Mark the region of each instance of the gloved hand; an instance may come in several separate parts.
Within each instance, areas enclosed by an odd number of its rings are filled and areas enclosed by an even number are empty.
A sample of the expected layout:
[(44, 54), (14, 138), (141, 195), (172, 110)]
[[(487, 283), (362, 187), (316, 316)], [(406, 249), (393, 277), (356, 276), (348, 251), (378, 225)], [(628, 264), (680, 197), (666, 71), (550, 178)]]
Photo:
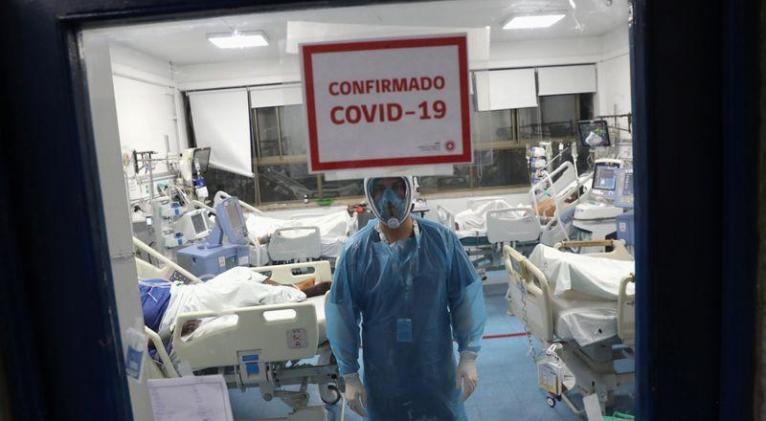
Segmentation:
[(367, 417), (366, 408), (367, 401), (365, 388), (360, 379), (358, 373), (344, 374), (345, 390), (344, 396), (347, 401), (350, 408), (362, 417)]
[(475, 390), (478, 380), (478, 375), (475, 362), (477, 357), (477, 353), (469, 351), (464, 351), (460, 353), (460, 358), (456, 374), (457, 389), (462, 387), (463, 391), (463, 401), (465, 401)]

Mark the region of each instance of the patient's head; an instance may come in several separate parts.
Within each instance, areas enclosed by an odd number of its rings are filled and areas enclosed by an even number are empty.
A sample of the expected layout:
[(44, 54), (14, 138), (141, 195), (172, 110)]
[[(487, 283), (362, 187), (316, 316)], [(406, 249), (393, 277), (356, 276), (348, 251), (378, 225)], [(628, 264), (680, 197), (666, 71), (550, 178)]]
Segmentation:
[(188, 335), (195, 331), (200, 325), (201, 324), (201, 320), (197, 319), (191, 319), (193, 320), (188, 320), (184, 322), (183, 327), (182, 325), (181, 335), (184, 336)]
[(305, 293), (307, 297), (319, 296), (323, 295), (330, 290), (331, 286), (331, 282), (322, 282), (302, 290)]

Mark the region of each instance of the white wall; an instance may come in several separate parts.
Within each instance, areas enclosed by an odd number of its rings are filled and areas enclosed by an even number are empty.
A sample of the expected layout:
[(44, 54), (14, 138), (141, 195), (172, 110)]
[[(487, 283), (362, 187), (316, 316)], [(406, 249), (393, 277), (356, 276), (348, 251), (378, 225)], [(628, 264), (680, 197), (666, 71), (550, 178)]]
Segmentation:
[[(176, 88), (172, 68), (170, 63), (128, 48), (113, 45), (110, 49), (112, 60), (112, 71), (120, 141), (121, 147), (139, 150), (153, 150), (163, 155), (168, 152), (176, 153), (187, 147), (188, 143), (182, 112), (180, 93)], [(158, 168), (160, 172), (164, 169)]]
[(174, 77), (178, 87), (181, 91), (191, 90), (232, 87), (292, 82), (296, 82), (301, 80), (299, 59), (297, 55), (284, 55), (277, 60), (251, 60), (178, 66), (174, 70)]
[(490, 68), (529, 67), (559, 65), (591, 63), (597, 62), (601, 58), (602, 48), (602, 39), (597, 37), (533, 40), (499, 43), (492, 43), (490, 49)]
[[(603, 36), (602, 58), (598, 61), (597, 66), (598, 84), (596, 113), (601, 114), (623, 114), (631, 111), (630, 63), (628, 41), (628, 30), (627, 26), (608, 33)], [(627, 124), (627, 120), (622, 119), (621, 124)]]

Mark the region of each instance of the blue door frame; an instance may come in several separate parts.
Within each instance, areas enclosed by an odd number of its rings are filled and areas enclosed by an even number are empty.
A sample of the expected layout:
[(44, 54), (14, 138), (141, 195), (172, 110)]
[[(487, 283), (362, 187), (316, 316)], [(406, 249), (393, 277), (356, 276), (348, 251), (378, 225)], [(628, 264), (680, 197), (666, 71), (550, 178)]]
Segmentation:
[[(758, 1), (635, 0), (631, 38), (637, 217), (637, 414), (639, 420), (752, 420), (754, 369), (756, 230), (759, 82), (757, 67)], [(6, 0), (0, 3), (1, 100), (5, 110), (0, 116), (0, 196), (4, 205), (0, 218), (0, 236), (6, 244), (0, 299), (0, 344), (4, 352), (12, 415), (19, 420), (63, 419), (132, 420), (119, 339), (94, 152), (82, 71), (76, 49), (76, 33), (84, 25), (200, 16), (212, 13), (236, 13), (293, 8), (385, 3), (380, 1), (106, 0)]]

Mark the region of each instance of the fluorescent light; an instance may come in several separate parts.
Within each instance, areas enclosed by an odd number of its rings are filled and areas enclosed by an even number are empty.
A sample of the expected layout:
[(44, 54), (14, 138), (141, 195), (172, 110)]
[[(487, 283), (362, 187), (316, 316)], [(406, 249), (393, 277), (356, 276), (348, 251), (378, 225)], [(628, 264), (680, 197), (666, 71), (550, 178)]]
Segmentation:
[(208, 34), (207, 37), (209, 41), (219, 48), (227, 49), (238, 48), (246, 48), (264, 46), (269, 45), (268, 40), (262, 31), (246, 32), (241, 32), (235, 31), (232, 33), (222, 33)]
[(552, 14), (550, 15), (520, 16), (516, 16), (509, 20), (503, 27), (504, 30), (515, 29), (544, 28), (550, 27), (551, 26), (560, 20), (566, 15), (562, 14)]

